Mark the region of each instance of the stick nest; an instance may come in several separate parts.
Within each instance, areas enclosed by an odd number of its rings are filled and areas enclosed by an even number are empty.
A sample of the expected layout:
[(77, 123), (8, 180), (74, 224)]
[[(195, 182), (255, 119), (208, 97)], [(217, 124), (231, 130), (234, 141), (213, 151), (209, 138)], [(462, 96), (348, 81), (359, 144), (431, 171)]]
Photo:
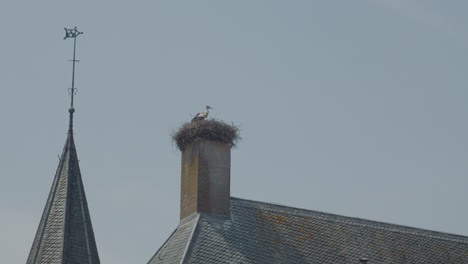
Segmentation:
[(180, 151), (184, 151), (185, 147), (192, 143), (197, 139), (203, 139), (225, 143), (231, 144), (234, 148), (240, 139), (239, 130), (238, 126), (226, 124), (225, 122), (218, 120), (211, 119), (209, 120), (205, 120), (190, 122), (184, 124), (176, 131), (172, 135), (172, 139), (176, 144)]

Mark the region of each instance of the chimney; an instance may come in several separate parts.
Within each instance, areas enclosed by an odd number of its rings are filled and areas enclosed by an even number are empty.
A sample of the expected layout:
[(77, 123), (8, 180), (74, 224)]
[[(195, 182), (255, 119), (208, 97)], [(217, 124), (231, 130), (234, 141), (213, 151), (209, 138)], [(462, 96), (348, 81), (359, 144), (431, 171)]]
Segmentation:
[(203, 120), (185, 124), (172, 136), (182, 153), (181, 170), (181, 193), (180, 216), (181, 220), (195, 213), (205, 213), (219, 216), (230, 217), (230, 169), (231, 149), (235, 144), (239, 137), (237, 127), (226, 124), (222, 121), (210, 120)]
[(190, 215), (197, 212), (202, 213), (206, 213), (229, 217), (230, 199), (230, 160), (231, 144), (222, 143), (203, 139), (194, 142), (187, 146), (182, 153), (181, 192), (181, 203), (180, 218), (181, 220)]

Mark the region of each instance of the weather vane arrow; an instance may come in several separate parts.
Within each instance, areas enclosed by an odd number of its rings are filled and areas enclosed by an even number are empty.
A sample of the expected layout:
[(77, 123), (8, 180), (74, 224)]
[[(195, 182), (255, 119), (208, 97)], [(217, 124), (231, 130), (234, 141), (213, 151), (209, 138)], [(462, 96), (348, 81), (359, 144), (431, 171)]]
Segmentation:
[(83, 32), (80, 32), (78, 31), (76, 26), (72, 29), (70, 29), (64, 28), (66, 32), (64, 39), (64, 40), (68, 38), (75, 38), (75, 40), (77, 36), (81, 34), (83, 34)]

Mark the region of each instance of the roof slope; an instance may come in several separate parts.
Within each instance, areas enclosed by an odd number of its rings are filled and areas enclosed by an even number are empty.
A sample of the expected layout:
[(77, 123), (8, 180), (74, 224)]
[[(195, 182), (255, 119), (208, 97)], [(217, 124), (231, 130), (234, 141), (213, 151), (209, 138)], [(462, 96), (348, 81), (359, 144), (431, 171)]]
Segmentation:
[[(252, 201), (235, 198), (231, 198), (231, 219), (228, 220), (203, 214), (200, 216), (183, 261), (178, 263), (204, 264), (215, 263), (267, 263), (271, 264), (280, 263), (314, 263), (337, 264), (359, 263), (360, 258), (369, 258), (369, 264), (418, 263), (430, 264), (434, 263), (468, 263), (468, 237), (454, 235), (354, 218), (335, 215)], [(171, 245), (167, 244), (163, 245), (167, 251), (172, 251), (171, 247), (179, 246), (174, 240)], [(178, 243), (185, 244), (189, 241), (181, 239)]]
[(169, 238), (150, 260), (148, 264), (179, 264), (184, 257), (192, 237), (198, 221), (198, 215), (193, 215), (193, 217), (187, 217), (187, 221), (183, 221), (172, 234)]
[(41, 263), (68, 264), (100, 264), (91, 221), (80, 172), (72, 131), (69, 132), (47, 202), (26, 264), (43, 264)]

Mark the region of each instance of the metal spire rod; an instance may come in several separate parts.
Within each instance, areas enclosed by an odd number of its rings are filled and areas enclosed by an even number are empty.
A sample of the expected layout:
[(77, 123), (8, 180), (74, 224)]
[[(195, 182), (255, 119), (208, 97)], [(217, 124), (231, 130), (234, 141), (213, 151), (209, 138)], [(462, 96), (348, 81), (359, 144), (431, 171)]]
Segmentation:
[(65, 28), (66, 33), (64, 39), (64, 40), (68, 38), (73, 38), (74, 40), (73, 58), (72, 63), (73, 61), (72, 82), (72, 88), (70, 88), (71, 101), (70, 106), (69, 112), (70, 114), (69, 133), (73, 132), (72, 131), (73, 125), (73, 114), (75, 110), (73, 106), (74, 100), (74, 96), (76, 92), (76, 89), (74, 85), (75, 73), (75, 62), (79, 62), (76, 58), (76, 39), (78, 35), (82, 34), (84, 33), (78, 31), (76, 25), (73, 29), (69, 29)]

